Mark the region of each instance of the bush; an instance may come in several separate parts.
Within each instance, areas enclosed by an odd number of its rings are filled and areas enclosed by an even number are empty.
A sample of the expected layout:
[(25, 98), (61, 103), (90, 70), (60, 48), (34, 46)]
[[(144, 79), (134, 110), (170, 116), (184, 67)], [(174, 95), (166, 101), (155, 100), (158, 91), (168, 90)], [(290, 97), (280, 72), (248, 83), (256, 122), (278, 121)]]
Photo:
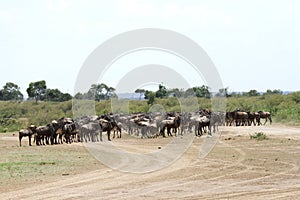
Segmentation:
[(250, 139), (256, 139), (258, 141), (264, 140), (268, 139), (267, 135), (265, 133), (261, 132), (257, 132), (253, 135), (250, 135)]

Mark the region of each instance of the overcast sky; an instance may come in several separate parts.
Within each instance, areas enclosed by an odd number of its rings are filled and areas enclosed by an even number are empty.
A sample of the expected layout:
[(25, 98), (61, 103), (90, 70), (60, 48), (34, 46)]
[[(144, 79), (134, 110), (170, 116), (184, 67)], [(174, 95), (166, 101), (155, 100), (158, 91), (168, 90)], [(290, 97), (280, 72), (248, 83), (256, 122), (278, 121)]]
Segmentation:
[[(218, 70), (223, 82), (224, 87), (229, 87), (229, 91), (248, 91), (253, 88), (262, 91), (269, 89), (280, 89), (286, 91), (300, 91), (300, 1), (284, 0), (256, 0), (192, 1), (169, 1), (153, 0), (149, 1), (135, 0), (113, 1), (41, 0), (7, 1), (1, 0), (0, 5), (0, 64), (1, 68), (0, 77), (0, 88), (7, 82), (13, 82), (19, 85), (23, 94), (26, 94), (26, 89), (31, 81), (46, 80), (48, 88), (57, 88), (64, 92), (73, 93), (75, 81), (78, 73), (85, 60), (95, 48), (110, 38), (123, 32), (141, 28), (159, 28), (172, 30), (185, 35), (199, 44), (209, 55)], [(148, 52), (144, 55), (132, 55), (117, 62), (130, 66), (163, 62), (166, 66), (181, 62), (166, 56), (164, 62), (163, 55), (157, 55)], [(112, 68), (105, 84), (115, 87), (120, 77), (116, 77)], [(190, 81), (196, 85), (200, 83), (193, 78), (192, 71)]]

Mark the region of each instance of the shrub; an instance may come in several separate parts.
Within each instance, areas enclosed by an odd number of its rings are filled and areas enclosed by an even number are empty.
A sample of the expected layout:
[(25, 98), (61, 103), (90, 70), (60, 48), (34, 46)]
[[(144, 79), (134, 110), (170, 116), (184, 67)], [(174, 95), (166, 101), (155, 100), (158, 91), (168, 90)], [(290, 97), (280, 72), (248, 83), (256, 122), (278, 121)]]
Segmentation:
[(257, 132), (253, 135), (250, 135), (250, 139), (256, 139), (258, 141), (264, 140), (268, 139), (267, 135), (265, 133), (261, 132)]

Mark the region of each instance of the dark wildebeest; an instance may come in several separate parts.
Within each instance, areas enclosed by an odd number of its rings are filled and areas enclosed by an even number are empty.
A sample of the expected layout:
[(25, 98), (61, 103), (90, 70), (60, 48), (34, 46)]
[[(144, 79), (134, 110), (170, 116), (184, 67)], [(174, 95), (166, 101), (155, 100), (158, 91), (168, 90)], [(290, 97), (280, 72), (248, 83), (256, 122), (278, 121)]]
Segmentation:
[(253, 124), (255, 127), (257, 123), (259, 126), (260, 120), (260, 116), (258, 112), (247, 112), (248, 114), (248, 125), (251, 126)]
[(160, 133), (164, 136), (162, 137), (166, 137), (165, 135), (165, 131), (166, 127), (167, 129), (168, 136), (172, 136), (171, 131), (172, 127), (174, 129), (175, 135), (176, 137), (177, 129), (178, 128), (179, 128), (181, 120), (180, 116), (178, 115), (177, 115), (172, 119), (168, 119), (161, 121), (161, 126)]
[(36, 132), (35, 138), (36, 142), (36, 145), (45, 145), (44, 139), (45, 141), (46, 139), (46, 144), (49, 144), (49, 138), (51, 144), (54, 144), (54, 139), (55, 129), (52, 123), (45, 126), (41, 126), (37, 127)]
[(76, 139), (78, 131), (74, 121), (73, 121), (69, 123), (66, 123), (63, 127), (63, 133), (65, 137), (66, 143), (71, 143), (71, 139)]
[(28, 136), (29, 142), (29, 146), (31, 146), (31, 138), (34, 133), (35, 135), (36, 129), (37, 127), (33, 125), (29, 126), (27, 129), (23, 129), (19, 131), (19, 145), (22, 146), (21, 143), (22, 138)]
[(114, 128), (111, 122), (111, 121), (104, 119), (99, 119), (100, 131), (100, 141), (102, 141), (102, 132), (107, 132), (108, 140), (109, 141), (111, 141), (110, 137), (110, 133), (113, 128)]
[[(267, 122), (269, 118), (270, 124), (272, 124), (272, 121), (270, 112), (260, 111), (258, 112), (260, 116), (260, 118), (264, 118), (265, 119), (264, 126)], [(260, 121), (259, 124), (261, 124)]]
[(232, 112), (226, 112), (225, 118), (226, 124), (226, 126), (232, 126), (233, 121), (234, 123), (235, 117), (235, 112), (234, 111)]

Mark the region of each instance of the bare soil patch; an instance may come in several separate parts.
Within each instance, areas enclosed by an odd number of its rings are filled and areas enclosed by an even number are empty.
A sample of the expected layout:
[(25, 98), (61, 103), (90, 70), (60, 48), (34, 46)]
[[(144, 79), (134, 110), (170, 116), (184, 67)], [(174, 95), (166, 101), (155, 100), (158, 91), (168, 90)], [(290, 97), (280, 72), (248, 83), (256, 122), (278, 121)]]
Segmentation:
[[(194, 139), (193, 143), (183, 156), (170, 166), (158, 171), (142, 174), (125, 173), (110, 169), (93, 158), (81, 144), (45, 146), (39, 147), (35, 146), (29, 147), (27, 141), (23, 141), (24, 147), (18, 147), (17, 137), (11, 134), (0, 134), (0, 169), (0, 199), (296, 199), (300, 196), (300, 130), (296, 127), (290, 127), (279, 125), (257, 127), (220, 127), (221, 135), (217, 144), (206, 158), (199, 159), (200, 147), (206, 136)], [(124, 134), (124, 138), (112, 140), (116, 145), (129, 151), (142, 153), (157, 150), (173, 139), (171, 138), (142, 139), (129, 137)], [(258, 141), (250, 139), (249, 135), (256, 132), (262, 132), (269, 136), (267, 140)]]

